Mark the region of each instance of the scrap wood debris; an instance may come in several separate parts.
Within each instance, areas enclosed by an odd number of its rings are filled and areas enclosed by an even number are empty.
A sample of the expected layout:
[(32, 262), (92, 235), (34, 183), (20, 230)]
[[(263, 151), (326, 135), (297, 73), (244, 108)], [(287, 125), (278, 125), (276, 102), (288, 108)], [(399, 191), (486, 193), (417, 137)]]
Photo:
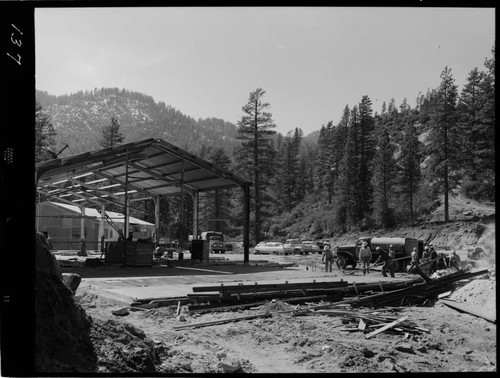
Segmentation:
[[(405, 305), (423, 305), (436, 301), (441, 294), (448, 293), (458, 286), (462, 286), (463, 282), (487, 274), (487, 270), (473, 272), (458, 271), (448, 275), (433, 279), (418, 278), (410, 281), (400, 282), (383, 282), (358, 284), (354, 282), (350, 284), (345, 281), (333, 282), (317, 282), (273, 284), (235, 285), (227, 285), (200, 287), (193, 287), (194, 294), (184, 297), (157, 299), (148, 301), (135, 302), (133, 307), (140, 308), (159, 307), (163, 305), (173, 305), (177, 308), (176, 315), (180, 313), (181, 304), (186, 305), (190, 314), (206, 312), (231, 311), (239, 309), (261, 310), (258, 314), (234, 317), (201, 323), (185, 324), (174, 327), (175, 330), (203, 327), (270, 316), (287, 313), (291, 316), (339, 316), (344, 326), (343, 331), (365, 333), (365, 337), (370, 338), (382, 332), (410, 335), (419, 334), (428, 330), (413, 323), (406, 317), (397, 316), (397, 312)], [(284, 304), (292, 308), (285, 309)], [(278, 308), (277, 303), (283, 305)], [(371, 308), (370, 311), (361, 310)]]

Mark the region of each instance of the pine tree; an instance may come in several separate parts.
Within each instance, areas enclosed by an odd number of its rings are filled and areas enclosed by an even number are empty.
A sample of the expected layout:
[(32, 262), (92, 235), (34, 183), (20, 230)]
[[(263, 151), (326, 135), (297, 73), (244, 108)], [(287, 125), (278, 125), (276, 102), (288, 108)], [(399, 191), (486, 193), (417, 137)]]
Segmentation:
[(101, 138), (99, 142), (99, 145), (104, 148), (112, 147), (116, 145), (120, 144), (124, 141), (124, 137), (120, 130), (120, 125), (115, 117), (111, 117), (110, 123), (103, 128)]
[(293, 131), (288, 132), (280, 148), (279, 153), (280, 168), (277, 174), (279, 181), (275, 183), (281, 190), (279, 189), (281, 202), (283, 203), (282, 207), (288, 211), (291, 211), (297, 204), (301, 200), (301, 196), (304, 190), (303, 176), (299, 181), (300, 176), (299, 173), (299, 158), (301, 141), (304, 133), (298, 127)]
[(494, 58), (491, 60), (487, 60), (485, 64), (489, 71), (481, 72), (476, 68), (471, 72), (459, 98), (458, 109), (460, 120), (464, 161), (463, 162), (466, 172), (464, 179), (466, 194), (479, 200), (484, 199), (494, 200), (495, 166), (495, 130), (494, 75)]
[(313, 146), (306, 145), (304, 149), (304, 153), (301, 159), (301, 167), (305, 172), (304, 176), (305, 194), (309, 194), (315, 192), (316, 189), (315, 184), (315, 178), (317, 175), (317, 165), (315, 164), (317, 152), (317, 147)]
[(378, 148), (375, 155), (374, 162), (373, 184), (374, 190), (374, 215), (377, 222), (384, 227), (390, 227), (394, 220), (392, 216), (392, 212), (390, 208), (390, 198), (392, 198), (394, 193), (394, 185), (396, 174), (396, 165), (394, 157), (395, 146), (391, 142), (388, 131), (384, 128), (381, 139), (379, 141)]
[(402, 188), (403, 196), (407, 201), (411, 218), (414, 219), (415, 215), (414, 199), (420, 185), (421, 176), (420, 163), (421, 158), (418, 137), (415, 126), (409, 123), (404, 130), (404, 135), (401, 147), (401, 152), (398, 161), (398, 166), (400, 174), (400, 183)]
[(332, 181), (333, 195), (335, 194), (336, 183), (339, 177), (340, 168), (340, 164), (344, 154), (345, 146), (347, 138), (348, 127), (350, 120), (350, 111), (348, 106), (346, 105), (343, 112), (342, 118), (338, 125), (334, 129), (332, 133), (332, 141), (331, 145), (332, 151), (332, 165), (330, 171), (332, 177)]
[(56, 133), (52, 124), (50, 116), (44, 112), (39, 102), (36, 100), (35, 109), (35, 162), (38, 162), (55, 158), (58, 156), (51, 150), (55, 145), (55, 137)]
[(340, 222), (344, 222), (348, 228), (359, 227), (362, 219), (362, 208), (359, 199), (361, 197), (360, 182), (360, 145), (359, 141), (360, 133), (359, 131), (358, 110), (355, 105), (351, 111), (347, 137), (343, 157), (340, 163), (339, 172), (339, 177), (337, 183), (337, 191), (339, 199), (336, 224), (341, 226)]
[(479, 134), (484, 136), (476, 148), (475, 154), (481, 163), (477, 164), (480, 168), (482, 163), (482, 174), (479, 179), (483, 182), (482, 197), (494, 201), (496, 195), (495, 184), (495, 169), (496, 165), (495, 152), (496, 101), (495, 86), (495, 46), (492, 47), (492, 58), (486, 59), (485, 64), (487, 70), (484, 75), (481, 85), (482, 91), (484, 98), (484, 102), (479, 115), (481, 122), (481, 126), (478, 130)]
[(435, 102), (435, 106), (431, 114), (430, 126), (431, 126), (429, 137), (431, 141), (429, 154), (430, 156), (430, 162), (429, 166), (431, 177), (437, 180), (442, 186), (441, 190), (444, 195), (444, 221), (449, 222), (449, 204), (450, 178), (450, 172), (458, 168), (459, 164), (461, 151), (460, 140), (460, 131), (458, 126), (457, 111), (457, 105), (458, 91), (453, 78), (450, 68), (446, 67), (441, 75), (442, 82), (436, 92)]
[(241, 144), (242, 148), (237, 157), (240, 160), (239, 165), (246, 168), (254, 185), (254, 201), (255, 205), (254, 210), (255, 214), (254, 223), (254, 235), (256, 243), (261, 240), (261, 233), (262, 221), (261, 217), (263, 210), (263, 196), (266, 197), (265, 189), (269, 186), (270, 179), (272, 176), (272, 165), (275, 153), (274, 146), (270, 137), (277, 132), (271, 129), (276, 127), (272, 119), (272, 114), (268, 111), (270, 104), (262, 100), (265, 92), (262, 88), (259, 88), (250, 93), (248, 103), (242, 107), (244, 114), (238, 124), (238, 139), (242, 140)]
[(329, 131), (328, 126), (322, 125), (319, 135), (318, 139), (316, 159), (315, 158), (316, 173), (314, 178), (315, 188), (319, 194), (326, 189), (325, 181), (326, 169), (328, 165), (329, 157), (329, 146), (330, 142), (329, 137)]
[[(199, 217), (204, 220), (203, 225), (208, 231), (208, 229), (226, 233), (229, 228), (229, 223), (223, 221), (223, 219), (229, 220), (231, 216), (230, 200), (232, 197), (232, 190), (228, 189), (217, 189), (217, 190), (200, 195), (200, 212)], [(222, 147), (214, 148), (208, 147), (208, 153), (207, 160), (211, 162), (216, 166), (224, 170), (230, 170), (231, 160)]]
[(475, 176), (476, 170), (478, 168), (475, 164), (475, 152), (478, 145), (484, 137), (479, 131), (481, 121), (479, 118), (481, 109), (485, 99), (482, 92), (481, 84), (483, 76), (476, 67), (470, 73), (466, 83), (461, 92), (457, 108), (459, 114), (463, 151), (463, 163), (467, 165), (469, 175)]
[(374, 132), (375, 124), (371, 105), (371, 101), (368, 96), (363, 96), (358, 108), (359, 110), (359, 172), (360, 194), (359, 202), (366, 215), (371, 213), (372, 201), (371, 179), (372, 177), (372, 163), (375, 151), (375, 147)]

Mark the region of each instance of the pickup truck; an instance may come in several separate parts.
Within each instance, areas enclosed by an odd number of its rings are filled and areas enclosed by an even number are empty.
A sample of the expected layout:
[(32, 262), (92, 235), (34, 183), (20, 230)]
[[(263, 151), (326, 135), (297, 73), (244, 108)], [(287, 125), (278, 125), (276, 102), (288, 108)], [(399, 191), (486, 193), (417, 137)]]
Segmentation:
[(299, 254), (303, 253), (303, 248), (301, 242), (297, 239), (287, 239), (283, 245), (285, 254)]
[(306, 254), (311, 253), (317, 253), (315, 252), (321, 253), (321, 249), (318, 243), (313, 241), (304, 241), (300, 244), (302, 244), (302, 252)]

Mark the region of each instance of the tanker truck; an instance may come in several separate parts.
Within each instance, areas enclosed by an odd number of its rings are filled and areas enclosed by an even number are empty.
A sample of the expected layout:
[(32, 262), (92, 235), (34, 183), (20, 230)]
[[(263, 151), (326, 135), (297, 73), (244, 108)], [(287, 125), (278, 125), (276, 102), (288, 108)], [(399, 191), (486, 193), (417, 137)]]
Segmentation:
[(345, 269), (350, 265), (354, 270), (359, 260), (359, 251), (363, 243), (365, 240), (372, 251), (372, 262), (376, 261), (378, 257), (378, 253), (376, 251), (376, 247), (379, 247), (387, 252), (391, 244), (395, 252), (395, 256), (393, 265), (395, 272), (402, 271), (406, 271), (406, 267), (410, 263), (412, 248), (417, 248), (419, 259), (423, 252), (424, 244), (423, 240), (408, 238), (386, 237), (361, 237), (352, 245), (342, 245), (334, 247), (334, 255), (337, 266), (341, 269)]

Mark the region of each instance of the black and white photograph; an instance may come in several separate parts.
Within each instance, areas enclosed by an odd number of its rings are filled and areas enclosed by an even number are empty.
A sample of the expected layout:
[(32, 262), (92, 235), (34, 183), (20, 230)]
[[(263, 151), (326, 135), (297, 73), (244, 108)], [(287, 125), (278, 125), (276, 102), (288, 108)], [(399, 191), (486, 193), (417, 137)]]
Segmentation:
[[(8, 122), (15, 138), (2, 141), (2, 196), (6, 207), (2, 222), (2, 249), (9, 253), (7, 271), (19, 270), (16, 281), (32, 275), (33, 295), (22, 299), (11, 280), (3, 291), (2, 331), (9, 329), (17, 301), (33, 303), (33, 345), (35, 375), (119, 374), (203, 376), (222, 373), (497, 373), (495, 206), (495, 111), (495, 7), (425, 6), (418, 6), (113, 6), (35, 6), (32, 10), (32, 42), (29, 27), (2, 15), (2, 64), (14, 72), (2, 75), (9, 103), (16, 102), (16, 70), (26, 70), (34, 99), (19, 116), (34, 127)], [(30, 157), (22, 204), (15, 199), (19, 145)], [(35, 267), (22, 273), (21, 255), (29, 255)], [(2, 335), (2, 351), (13, 355)], [(23, 136), (34, 139), (32, 144), (21, 145)], [(25, 52), (31, 48), (35, 59), (30, 63)]]

